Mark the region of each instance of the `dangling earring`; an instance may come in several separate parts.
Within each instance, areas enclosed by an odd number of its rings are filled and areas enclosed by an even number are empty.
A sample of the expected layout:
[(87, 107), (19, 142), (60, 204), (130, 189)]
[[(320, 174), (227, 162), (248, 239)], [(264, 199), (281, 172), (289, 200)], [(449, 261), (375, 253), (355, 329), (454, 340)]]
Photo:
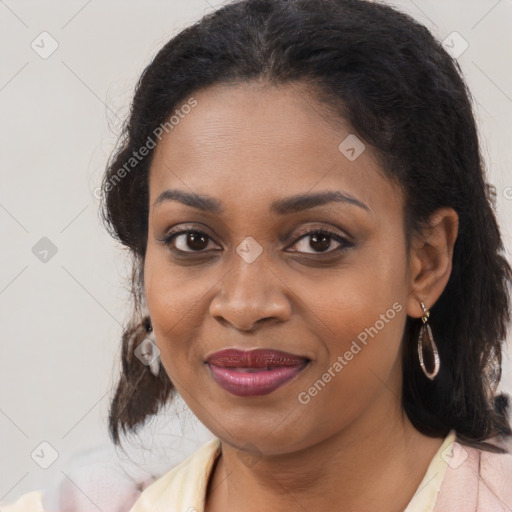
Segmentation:
[[(426, 377), (433, 381), (440, 369), (440, 360), (437, 348), (435, 343), (433, 337), (430, 325), (428, 323), (428, 319), (430, 314), (429, 310), (422, 301), (419, 301), (424, 314), (421, 318), (422, 322), (418, 338), (418, 352), (420, 365)], [(425, 356), (427, 353), (430, 359), (433, 364), (433, 368), (431, 372), (428, 371), (425, 365)]]
[(154, 376), (158, 376), (160, 369), (160, 352), (157, 346), (151, 322), (149, 317), (145, 317), (143, 321), (143, 325), (146, 332), (146, 337), (136, 349), (135, 354), (142, 363), (146, 366), (148, 366), (151, 372)]

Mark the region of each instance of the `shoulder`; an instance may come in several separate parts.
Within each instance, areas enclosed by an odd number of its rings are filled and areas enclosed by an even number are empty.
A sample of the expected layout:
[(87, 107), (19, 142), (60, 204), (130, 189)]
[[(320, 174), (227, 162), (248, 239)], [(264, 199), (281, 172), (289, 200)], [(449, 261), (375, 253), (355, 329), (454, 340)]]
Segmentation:
[[(191, 510), (202, 511), (204, 507), (204, 501), (208, 481), (212, 467), (221, 450), (221, 444), (219, 438), (213, 438), (204, 444), (180, 464), (176, 466), (155, 481), (144, 490), (131, 508), (129, 512), (155, 512), (177, 510)], [(14, 503), (4, 506), (0, 506), (0, 512), (45, 512), (43, 491), (33, 491), (22, 496)]]
[(32, 491), (22, 496), (14, 503), (10, 505), (4, 506), (0, 506), (0, 512), (44, 512), (42, 501), (42, 493), (39, 491)]
[(464, 512), (468, 510), (475, 510), (479, 512), (509, 512), (512, 508), (512, 455), (508, 453), (494, 453), (455, 442), (449, 455), (445, 459), (447, 466), (445, 474), (436, 504), (436, 511), (443, 512), (447, 510), (454, 512)]
[(203, 510), (208, 480), (213, 466), (221, 450), (221, 444), (219, 438), (213, 438), (204, 444), (180, 464), (166, 473), (145, 489), (130, 511), (131, 512), (155, 512), (177, 510), (195, 510), (199, 512)]
[(498, 502), (502, 505), (504, 510), (510, 510), (512, 507), (512, 454), (508, 453), (503, 454), (499, 454), (481, 451), (480, 461), (479, 498), (490, 502), (494, 500)]

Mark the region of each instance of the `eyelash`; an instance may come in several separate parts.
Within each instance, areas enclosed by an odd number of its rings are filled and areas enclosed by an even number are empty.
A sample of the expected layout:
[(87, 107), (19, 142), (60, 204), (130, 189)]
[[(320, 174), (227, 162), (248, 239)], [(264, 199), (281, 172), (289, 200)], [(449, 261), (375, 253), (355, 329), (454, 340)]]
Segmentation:
[[(313, 228), (301, 233), (292, 245), (295, 245), (303, 239), (316, 234), (319, 235), (326, 235), (341, 245), (339, 247), (330, 250), (307, 253), (296, 251), (292, 251), (300, 254), (313, 255), (329, 255), (338, 254), (349, 248), (354, 246), (354, 244), (338, 234), (326, 228)], [(172, 246), (174, 239), (181, 235), (193, 233), (193, 234), (205, 236), (209, 241), (215, 241), (207, 233), (201, 230), (193, 228), (188, 229), (181, 229), (170, 233), (162, 240), (172, 251), (181, 255), (188, 254), (200, 254), (209, 252), (208, 250), (190, 251), (183, 251)]]

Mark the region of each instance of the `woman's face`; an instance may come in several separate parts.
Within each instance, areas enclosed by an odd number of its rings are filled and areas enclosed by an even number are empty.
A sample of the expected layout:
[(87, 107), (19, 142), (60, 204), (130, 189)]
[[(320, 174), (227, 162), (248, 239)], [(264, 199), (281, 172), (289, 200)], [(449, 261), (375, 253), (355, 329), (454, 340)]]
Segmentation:
[[(235, 446), (254, 445), (263, 453), (283, 453), (303, 449), (338, 433), (380, 424), (400, 407), (400, 347), (411, 289), (404, 234), (403, 201), (400, 191), (382, 175), (370, 146), (362, 147), (347, 124), (330, 122), (322, 107), (300, 86), (261, 87), (250, 85), (210, 87), (193, 95), (198, 105), (180, 111), (179, 120), (156, 147), (150, 174), (150, 208), (145, 273), (146, 298), (163, 366), (182, 397), (204, 425), (224, 441)], [(302, 358), (285, 369), (288, 380), (273, 390), (278, 378), (259, 370), (214, 368), (205, 361), (215, 352), (232, 348), (244, 351), (264, 349), (286, 352)], [(222, 386), (214, 375), (224, 374), (228, 383)], [(260, 385), (243, 386), (249, 380)]]

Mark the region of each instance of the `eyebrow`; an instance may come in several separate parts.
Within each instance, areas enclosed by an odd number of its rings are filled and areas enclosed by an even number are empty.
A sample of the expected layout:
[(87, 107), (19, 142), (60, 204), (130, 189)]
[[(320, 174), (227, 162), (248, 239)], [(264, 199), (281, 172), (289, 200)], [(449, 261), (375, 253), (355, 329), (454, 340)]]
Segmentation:
[[(369, 212), (370, 208), (364, 203), (347, 193), (343, 193), (339, 191), (323, 191), (323, 192), (299, 194), (287, 198), (274, 201), (271, 206), (271, 211), (276, 214), (283, 215), (294, 213), (326, 204), (332, 202), (338, 202), (356, 206)], [(207, 212), (215, 214), (221, 214), (225, 211), (220, 201), (210, 196), (195, 193), (191, 193), (175, 189), (169, 189), (161, 193), (155, 201), (153, 207), (167, 201), (177, 201), (185, 205)]]

